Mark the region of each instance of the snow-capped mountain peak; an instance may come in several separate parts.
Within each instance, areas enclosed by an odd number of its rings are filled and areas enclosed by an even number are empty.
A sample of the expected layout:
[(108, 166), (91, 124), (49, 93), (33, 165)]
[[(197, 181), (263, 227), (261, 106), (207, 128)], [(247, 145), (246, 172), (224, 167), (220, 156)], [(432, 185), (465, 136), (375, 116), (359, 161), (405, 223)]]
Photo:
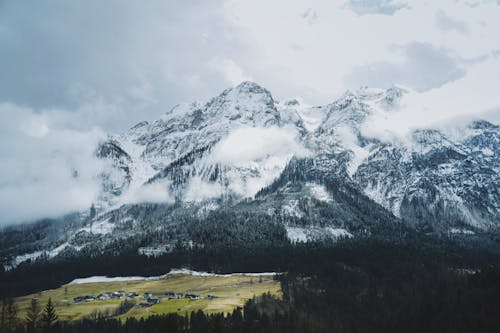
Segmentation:
[[(466, 230), (468, 235), (483, 231), (500, 229), (500, 126), (484, 121), (471, 122), (456, 137), (438, 129), (424, 128), (412, 131), (407, 142), (382, 140), (365, 136), (362, 127), (374, 114), (389, 117), (397, 112), (401, 99), (407, 90), (396, 86), (386, 89), (362, 88), (354, 92), (349, 91), (332, 103), (321, 106), (308, 106), (299, 99), (275, 101), (268, 90), (252, 82), (244, 82), (203, 103), (197, 102), (177, 105), (154, 122), (140, 122), (124, 134), (111, 136), (96, 148), (96, 156), (108, 162), (109, 168), (98, 175), (102, 181), (102, 192), (94, 206), (94, 215), (82, 214), (84, 225), (61, 236), (60, 242), (48, 250), (54, 250), (63, 244), (70, 244), (67, 248), (80, 249), (89, 240), (105, 234), (92, 232), (92, 225), (105, 226), (106, 238), (115, 234), (128, 235), (138, 230), (145, 233), (168, 228), (160, 222), (176, 220), (170, 215), (173, 210), (189, 211), (202, 219), (212, 211), (236, 206), (248, 214), (263, 214), (282, 223), (289, 230), (304, 230), (317, 236), (326, 230), (344, 230), (346, 235), (354, 236), (357, 230), (365, 230), (375, 223), (403, 223), (416, 228), (454, 234), (453, 230)], [(145, 214), (141, 205), (133, 206), (142, 202), (160, 203)], [(157, 220), (153, 222), (147, 217), (151, 212)]]
[[(252, 82), (244, 82), (234, 88), (228, 89), (205, 103), (194, 103), (178, 105), (151, 124), (144, 122), (136, 125), (126, 134), (114, 139), (112, 147), (116, 153), (123, 151), (115, 165), (124, 174), (121, 183), (107, 186), (125, 192), (128, 183), (131, 188), (161, 182), (179, 200), (195, 201), (220, 197), (244, 198), (252, 196), (275, 179), (293, 157), (317, 159), (322, 171), (344, 176), (361, 188), (364, 193), (399, 217), (416, 220), (426, 217), (429, 221), (437, 218), (478, 226), (490, 225), (499, 218), (499, 199), (494, 184), (498, 184), (498, 156), (499, 134), (498, 126), (482, 121), (473, 122), (468, 127), (468, 134), (457, 140), (436, 129), (420, 129), (412, 132), (409, 145), (398, 142), (382, 142), (375, 138), (365, 138), (360, 128), (372, 115), (390, 116), (408, 90), (394, 86), (388, 89), (361, 88), (355, 92), (347, 91), (337, 100), (324, 106), (312, 107), (297, 99), (276, 102), (268, 90)], [(481, 189), (469, 181), (471, 171), (480, 174)], [(487, 208), (488, 218), (478, 217), (479, 201)], [(484, 198), (480, 198), (481, 191), (489, 194)]]

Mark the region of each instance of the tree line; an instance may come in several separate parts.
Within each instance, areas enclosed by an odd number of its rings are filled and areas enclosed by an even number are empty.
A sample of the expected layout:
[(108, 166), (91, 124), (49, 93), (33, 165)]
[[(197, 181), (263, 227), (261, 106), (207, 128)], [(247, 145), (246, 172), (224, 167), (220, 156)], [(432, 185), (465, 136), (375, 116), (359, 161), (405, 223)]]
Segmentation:
[(26, 316), (22, 319), (19, 315), (17, 306), (12, 298), (7, 298), (2, 300), (2, 306), (0, 316), (0, 332), (5, 333), (35, 333), (40, 332), (47, 333), (58, 332), (60, 328), (57, 314), (51, 298), (49, 298), (43, 309), (42, 309), (37, 298), (32, 299), (29, 307), (26, 312)]
[(137, 319), (133, 318), (121, 319), (115, 317), (95, 316), (69, 322), (59, 321), (50, 300), (42, 312), (34, 300), (24, 320), (12, 316), (12, 305), (9, 311), (9, 300), (5, 301), (5, 317), (2, 322), (1, 332), (110, 333), (157, 333), (161, 332), (188, 333), (253, 333), (257, 332), (274, 333), (313, 333), (400, 332), (416, 333), (425, 332), (486, 332), (500, 332), (500, 270), (486, 268), (475, 272), (459, 270), (438, 264), (418, 264), (401, 262), (397, 265), (355, 265), (339, 262), (323, 263), (323, 269), (308, 273), (295, 271), (275, 277), (280, 280), (283, 293), (282, 297), (265, 294), (248, 300), (243, 307), (237, 307), (229, 313), (205, 313), (201, 310), (182, 315), (172, 313)]

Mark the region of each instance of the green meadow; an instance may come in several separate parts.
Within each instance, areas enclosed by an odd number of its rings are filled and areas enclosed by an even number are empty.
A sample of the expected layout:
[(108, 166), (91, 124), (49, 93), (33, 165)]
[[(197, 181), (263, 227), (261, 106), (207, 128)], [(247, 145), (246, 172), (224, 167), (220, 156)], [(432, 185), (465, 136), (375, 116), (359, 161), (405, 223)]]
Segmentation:
[[(162, 298), (161, 302), (150, 307), (143, 307), (135, 306), (126, 313), (118, 317), (123, 319), (130, 317), (140, 318), (158, 314), (175, 313), (182, 315), (188, 314), (192, 311), (202, 310), (206, 313), (231, 312), (235, 307), (243, 305), (246, 300), (264, 293), (270, 293), (281, 298), (281, 291), (279, 282), (274, 280), (272, 276), (250, 276), (240, 275), (218, 276), (203, 276), (184, 274), (175, 274), (156, 280), (123, 281), (117, 282), (99, 282), (65, 285), (58, 288), (16, 298), (17, 303), (21, 317), (24, 317), (32, 298), (38, 298), (42, 309), (50, 297), (53, 301), (60, 320), (78, 320), (89, 316), (96, 311), (104, 312), (108, 310), (112, 312), (125, 298), (118, 299), (85, 301), (80, 303), (73, 303), (73, 297), (88, 295), (97, 295), (101, 293), (118, 291), (135, 292), (140, 295), (134, 299), (129, 299), (137, 304), (144, 301), (142, 297), (145, 292), (151, 293), (155, 296)], [(166, 292), (189, 293), (200, 295), (200, 299), (193, 300), (187, 299), (167, 299)], [(209, 299), (205, 297), (212, 294), (217, 298)]]

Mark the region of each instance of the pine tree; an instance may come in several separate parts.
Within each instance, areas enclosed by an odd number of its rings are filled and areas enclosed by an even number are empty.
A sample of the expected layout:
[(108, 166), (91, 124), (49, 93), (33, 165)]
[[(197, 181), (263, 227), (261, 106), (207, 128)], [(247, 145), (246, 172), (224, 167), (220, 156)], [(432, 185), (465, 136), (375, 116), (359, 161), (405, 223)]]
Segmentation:
[(2, 308), (0, 314), (0, 332), (2, 332), (5, 330), (6, 322), (7, 304), (7, 299), (3, 299), (2, 302)]
[(27, 310), (26, 320), (27, 332), (35, 332), (39, 322), (40, 318), (41, 309), (39, 304), (38, 299), (34, 298), (31, 300), (31, 304), (30, 306)]
[(5, 320), (5, 324), (6, 332), (9, 332), (14, 331), (17, 326), (18, 322), (17, 311), (17, 306), (14, 302), (12, 298), (9, 298), (7, 301), (6, 312), (5, 316), (6, 316)]
[(43, 313), (42, 317), (42, 321), (44, 328), (45, 332), (52, 332), (52, 330), (57, 323), (58, 318), (54, 307), (51, 298), (49, 298), (49, 299)]
[(90, 208), (90, 212), (89, 216), (91, 220), (92, 219), (96, 216), (97, 212), (95, 207), (93, 203)]

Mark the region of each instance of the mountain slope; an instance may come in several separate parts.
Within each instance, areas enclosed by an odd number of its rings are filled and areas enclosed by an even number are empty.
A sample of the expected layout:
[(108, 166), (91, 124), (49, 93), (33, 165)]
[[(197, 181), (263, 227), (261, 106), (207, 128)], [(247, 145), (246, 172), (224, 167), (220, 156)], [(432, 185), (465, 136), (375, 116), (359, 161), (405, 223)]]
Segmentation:
[(472, 122), (455, 136), (436, 129), (416, 129), (407, 137), (389, 141), (367, 135), (362, 127), (375, 116), (390, 117), (400, 109), (406, 90), (396, 87), (385, 89), (363, 88), (355, 92), (347, 92), (332, 104), (308, 107), (297, 100), (275, 101), (270, 92), (254, 83), (244, 82), (234, 88), (228, 89), (207, 102), (178, 105), (152, 123), (141, 122), (122, 135), (111, 135), (96, 148), (96, 157), (110, 161), (111, 167), (98, 175), (102, 181), (102, 190), (91, 213), (81, 212), (74, 223), (50, 237), (26, 238), (22, 245), (5, 242), (1, 247), (4, 262), (40, 257), (45, 252), (50, 257), (67, 254), (78, 255), (116, 249), (116, 244), (125, 241), (142, 253), (159, 253), (171, 250), (175, 243), (184, 246), (207, 246), (224, 240), (209, 234), (222, 230), (243, 247), (245, 237), (253, 240), (245, 245), (254, 244), (260, 238), (268, 242), (304, 241), (350, 237), (362, 234), (395, 232), (407, 228), (443, 234), (469, 234), (499, 230), (500, 224), (500, 133), (499, 126), (483, 121)]

